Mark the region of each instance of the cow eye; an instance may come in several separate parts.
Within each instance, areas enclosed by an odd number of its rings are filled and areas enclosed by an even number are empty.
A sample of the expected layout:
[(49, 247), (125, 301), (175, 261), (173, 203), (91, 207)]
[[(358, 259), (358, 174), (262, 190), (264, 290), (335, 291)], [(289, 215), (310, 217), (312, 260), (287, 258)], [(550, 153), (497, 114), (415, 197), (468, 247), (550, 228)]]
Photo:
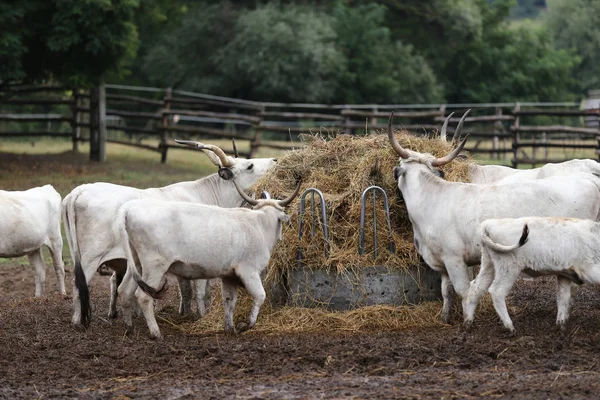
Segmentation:
[(249, 170), (253, 169), (254, 164), (250, 164), (247, 168), (247, 170)]

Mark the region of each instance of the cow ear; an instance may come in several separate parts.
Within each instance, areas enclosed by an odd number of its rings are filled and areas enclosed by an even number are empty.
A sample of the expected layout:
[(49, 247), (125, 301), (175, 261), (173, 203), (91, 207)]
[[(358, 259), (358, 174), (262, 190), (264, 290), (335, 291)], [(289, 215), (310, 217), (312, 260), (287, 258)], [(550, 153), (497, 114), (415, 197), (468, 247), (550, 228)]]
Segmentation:
[(285, 214), (283, 214), (283, 215), (279, 217), (279, 221), (280, 221), (289, 225), (291, 222), (291, 217), (289, 215)]
[(393, 168), (394, 178), (397, 181), (400, 177), (404, 175), (405, 171), (405, 168), (401, 166), (397, 166)]
[(218, 174), (221, 178), (225, 180), (229, 180), (233, 179), (233, 173), (230, 169), (226, 168), (220, 168), (218, 172)]

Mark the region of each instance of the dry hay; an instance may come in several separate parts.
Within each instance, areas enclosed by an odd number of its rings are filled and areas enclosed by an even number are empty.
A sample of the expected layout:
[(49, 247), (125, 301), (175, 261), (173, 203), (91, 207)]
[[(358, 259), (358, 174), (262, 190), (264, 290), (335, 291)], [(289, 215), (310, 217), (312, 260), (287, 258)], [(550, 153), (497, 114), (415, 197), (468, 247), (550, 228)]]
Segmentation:
[[(289, 151), (279, 158), (275, 168), (254, 185), (254, 191), (268, 190), (273, 197), (284, 197), (293, 192), (298, 176), (302, 179), (301, 193), (308, 188), (318, 188), (325, 198), (330, 241), (330, 257), (324, 255), (325, 242), (320, 226), (320, 217), (316, 218), (315, 237), (311, 239), (312, 219), (310, 215), (311, 196), (307, 195), (302, 242), (298, 240), (299, 209), (300, 197), (296, 198), (286, 209), (292, 218), (291, 225), (283, 230), (283, 240), (279, 241), (273, 252), (264, 282), (267, 290), (280, 281), (285, 272), (295, 267), (297, 251), (301, 248), (303, 256), (302, 265), (309, 268), (331, 268), (340, 273), (367, 266), (384, 265), (395, 268), (403, 268), (420, 263), (413, 245), (412, 228), (396, 182), (393, 177), (393, 167), (398, 165), (398, 157), (388, 142), (387, 133), (360, 137), (342, 134), (335, 137), (310, 136), (306, 147), (299, 150)], [(377, 330), (396, 330), (414, 327), (423, 328), (443, 325), (439, 320), (440, 302), (429, 302), (412, 306), (395, 306), (383, 305), (362, 307), (349, 311), (337, 312), (316, 308), (274, 307), (266, 300), (253, 331), (268, 333), (331, 331), (350, 332)], [(386, 223), (381, 196), (378, 196), (377, 217), (379, 250), (377, 258), (373, 257), (373, 227), (371, 194), (367, 201), (365, 232), (365, 254), (358, 255), (361, 194), (366, 188), (376, 184), (384, 189), (389, 199), (395, 254), (390, 254), (387, 249), (388, 240)], [(178, 325), (178, 328), (190, 334), (207, 334), (223, 332), (224, 313), (219, 291), (212, 290), (212, 310), (200, 321)], [(451, 145), (433, 137), (416, 137), (402, 132), (398, 137), (400, 144), (408, 149), (443, 157), (452, 150)], [(467, 181), (469, 160), (456, 160), (443, 167), (446, 181)], [(246, 321), (252, 302), (246, 292), (242, 291), (235, 314), (235, 321)]]
[[(334, 137), (310, 136), (306, 147), (300, 150), (289, 151), (279, 158), (275, 168), (254, 185), (255, 190), (266, 190), (276, 197), (288, 195), (294, 190), (297, 176), (302, 179), (301, 192), (308, 188), (316, 188), (324, 193), (330, 242), (330, 256), (325, 255), (325, 240), (320, 225), (320, 215), (315, 221), (315, 237), (311, 239), (312, 219), (310, 214), (311, 194), (307, 195), (302, 242), (298, 240), (299, 208), (300, 198), (295, 199), (286, 211), (292, 216), (292, 224), (283, 230), (283, 238), (274, 249), (265, 283), (277, 282), (284, 272), (296, 266), (295, 261), (299, 248), (303, 254), (302, 265), (309, 268), (330, 268), (340, 272), (350, 268), (379, 265), (400, 268), (419, 264), (419, 258), (413, 245), (412, 228), (396, 182), (393, 177), (393, 167), (398, 165), (398, 156), (390, 146), (386, 133), (359, 137), (344, 134)], [(381, 195), (378, 195), (377, 219), (379, 251), (374, 258), (372, 194), (366, 200), (365, 251), (363, 255), (358, 255), (359, 241), (360, 205), (362, 192), (371, 185), (377, 185), (384, 189), (389, 199), (392, 230), (392, 238), (395, 248), (395, 255), (386, 250), (389, 240)], [(408, 149), (443, 157), (452, 150), (451, 145), (434, 137), (419, 137), (402, 133), (398, 136), (400, 143)], [(456, 160), (443, 168), (447, 181), (468, 181), (468, 161)], [(319, 215), (318, 203), (315, 209)]]

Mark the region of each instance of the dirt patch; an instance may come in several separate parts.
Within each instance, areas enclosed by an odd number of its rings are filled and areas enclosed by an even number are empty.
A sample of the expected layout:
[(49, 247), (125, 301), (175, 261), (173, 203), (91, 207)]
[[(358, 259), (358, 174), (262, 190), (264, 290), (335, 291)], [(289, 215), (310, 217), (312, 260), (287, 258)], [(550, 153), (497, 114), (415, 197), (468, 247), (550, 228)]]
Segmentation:
[[(348, 334), (333, 331), (268, 335), (250, 332), (235, 337), (221, 334), (187, 335), (176, 326), (184, 321), (177, 315), (177, 292), (173, 289), (168, 300), (158, 303), (158, 320), (166, 339), (162, 343), (149, 339), (143, 318), (136, 318), (134, 336), (126, 338), (121, 320), (111, 321), (105, 318), (108, 298), (108, 277), (95, 276), (91, 286), (94, 316), (91, 328), (82, 332), (70, 326), (71, 300), (57, 295), (52, 274), (48, 276), (50, 296), (39, 299), (27, 297), (33, 290), (33, 272), (17, 263), (2, 268), (0, 280), (13, 282), (3, 287), (0, 315), (0, 398), (219, 398), (228, 397), (255, 398), (341, 398), (350, 397), (421, 398), (510, 397), (527, 398), (594, 397), (600, 388), (600, 346), (598, 331), (600, 293), (592, 286), (580, 288), (574, 299), (572, 316), (566, 332), (562, 333), (555, 327), (554, 279), (519, 282), (510, 300), (512, 317), (519, 333), (515, 338), (506, 334), (490, 306), (476, 316), (476, 326), (469, 334), (458, 327), (460, 315), (455, 313), (455, 326), (385, 332), (370, 331)], [(72, 276), (68, 267), (68, 282)]]

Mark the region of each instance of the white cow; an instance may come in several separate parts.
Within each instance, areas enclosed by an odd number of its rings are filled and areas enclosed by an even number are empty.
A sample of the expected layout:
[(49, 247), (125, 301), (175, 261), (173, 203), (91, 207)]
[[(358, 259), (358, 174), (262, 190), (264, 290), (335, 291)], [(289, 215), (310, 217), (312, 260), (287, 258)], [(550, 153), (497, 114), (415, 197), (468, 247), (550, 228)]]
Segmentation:
[[(483, 222), (480, 228), (482, 235), (482, 249), (481, 268), (477, 277), (470, 286), (465, 317), (465, 324), (468, 328), (473, 322), (475, 310), (480, 297), (489, 289), (496, 311), (507, 329), (514, 333), (514, 327), (507, 311), (505, 299), (519, 276), (522, 272), (532, 276), (555, 275), (562, 279), (580, 284), (585, 283), (600, 283), (600, 223), (586, 219), (526, 217), (522, 218), (491, 219)], [(564, 327), (569, 315), (570, 285), (559, 288), (557, 295), (558, 308), (557, 325)]]
[(586, 172), (595, 174), (600, 176), (600, 163), (590, 159), (575, 159), (559, 163), (550, 163), (538, 168), (525, 170), (521, 170), (499, 165), (485, 165), (471, 164), (469, 167), (469, 175), (472, 183), (507, 183), (522, 182), (535, 179), (540, 179), (552, 176), (560, 176), (568, 175), (579, 172)]
[[(463, 311), (469, 287), (467, 266), (479, 264), (481, 257), (479, 224), (486, 219), (501, 217), (546, 216), (561, 216), (598, 220), (600, 205), (600, 180), (595, 175), (584, 173), (546, 178), (521, 184), (474, 184), (443, 181), (440, 177), (437, 168), (450, 162), (459, 154), (466, 142), (468, 135), (454, 151), (442, 158), (437, 158), (429, 154), (406, 150), (398, 142), (391, 129), (392, 114), (389, 121), (388, 136), (391, 144), (400, 157), (400, 166), (395, 168), (394, 172), (413, 227), (414, 241), (417, 250), (429, 266), (442, 274), (442, 293), (444, 302), (441, 317), (444, 322), (450, 321), (451, 299), (451, 285), (463, 300)], [(570, 285), (569, 281), (559, 280), (559, 285)]]
[[(283, 200), (253, 200), (240, 190), (233, 181), (241, 196), (252, 205), (254, 209), (238, 208), (229, 209), (197, 204), (148, 200), (136, 200), (128, 202), (120, 208), (118, 218), (121, 234), (122, 246), (126, 249), (128, 268), (122, 284), (118, 289), (122, 304), (123, 317), (128, 331), (132, 329), (131, 319), (135, 295), (145, 317), (152, 337), (161, 339), (161, 333), (155, 319), (152, 297), (160, 299), (165, 289), (164, 274), (170, 273), (182, 278), (193, 279), (222, 278), (222, 293), (225, 312), (225, 330), (229, 333), (234, 333), (233, 314), (236, 302), (238, 285), (245, 287), (255, 301), (249, 316), (247, 329), (253, 328), (266, 295), (259, 275), (267, 267), (273, 247), (282, 237), (282, 222), (289, 222), (290, 217), (284, 213), (284, 207), (296, 197), (300, 188), (300, 182), (291, 196)], [(143, 265), (141, 277), (136, 269)]]
[[(243, 202), (230, 179), (235, 178), (243, 189), (247, 189), (275, 164), (276, 158), (242, 159), (229, 157), (217, 146), (188, 141), (177, 141), (181, 143), (202, 148), (204, 152), (219, 169), (219, 172), (195, 181), (177, 183), (159, 188), (140, 189), (108, 183), (98, 183), (82, 185), (74, 189), (63, 201), (63, 218), (67, 237), (75, 269), (75, 275), (73, 295), (74, 311), (72, 324), (88, 326), (91, 315), (88, 287), (89, 282), (101, 265), (105, 265), (116, 271), (111, 280), (111, 297), (109, 317), (116, 318), (116, 305), (117, 287), (126, 270), (126, 259), (115, 222), (119, 207), (128, 201), (136, 199), (155, 199), (215, 205), (221, 207), (239, 207)], [(180, 312), (185, 313), (190, 307), (189, 302), (190, 284), (188, 280), (179, 280), (182, 297)], [(206, 287), (206, 282), (198, 281), (197, 286), (197, 301), (200, 314), (204, 313), (203, 291)]]
[(64, 279), (65, 272), (62, 257), (62, 249), (63, 245), (60, 227), (61, 203), (61, 196), (50, 184), (45, 186), (22, 191), (0, 191), (0, 208), (2, 212), (2, 220), (0, 224), (0, 235), (3, 239), (0, 243), (0, 257), (7, 258), (19, 257), (27, 255), (29, 262), (35, 269), (35, 297), (42, 296), (45, 288), (46, 266), (42, 258), (42, 246), (47, 246), (51, 253), (60, 293), (66, 295)]

